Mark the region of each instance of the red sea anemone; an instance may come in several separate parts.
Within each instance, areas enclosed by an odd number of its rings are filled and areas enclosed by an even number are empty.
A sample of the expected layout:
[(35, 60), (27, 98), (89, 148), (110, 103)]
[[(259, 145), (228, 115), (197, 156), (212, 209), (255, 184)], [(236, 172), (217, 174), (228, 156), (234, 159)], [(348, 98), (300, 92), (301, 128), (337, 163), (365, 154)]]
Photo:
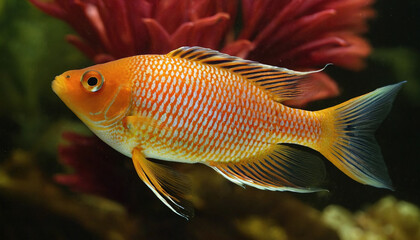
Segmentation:
[[(354, 70), (363, 68), (363, 60), (370, 52), (370, 45), (359, 35), (367, 30), (366, 21), (374, 15), (371, 5), (373, 0), (227, 0), (134, 0), (130, 1), (118, 0), (56, 0), (45, 2), (41, 0), (29, 0), (36, 6), (45, 12), (66, 22), (75, 29), (79, 36), (69, 35), (66, 39), (93, 60), (98, 63), (138, 54), (165, 53), (181, 46), (201, 46), (219, 50), (231, 54), (269, 64), (299, 70), (319, 68), (328, 63)], [(315, 93), (296, 104), (303, 104), (310, 101), (338, 94), (337, 86), (326, 74), (322, 73), (315, 76), (319, 86)]]
[[(164, 53), (181, 46), (201, 46), (219, 50), (226, 53), (268, 64), (299, 70), (318, 69), (328, 63), (354, 70), (362, 69), (364, 59), (370, 52), (370, 45), (360, 35), (367, 30), (366, 21), (375, 14), (371, 6), (372, 0), (200, 0), (133, 0), (129, 1), (119, 0), (29, 0), (36, 6), (46, 13), (67, 22), (80, 36), (70, 35), (66, 39), (97, 63), (104, 62), (132, 55), (155, 53)], [(76, 168), (76, 175), (72, 177), (58, 177), (60, 182), (70, 185), (83, 191), (97, 192), (103, 195), (109, 195), (95, 185), (98, 181), (83, 172), (93, 171), (98, 177), (113, 171), (105, 171), (104, 174), (98, 173), (102, 168), (91, 170), (86, 162), (93, 161), (96, 155), (79, 164), (76, 160), (65, 161)], [(324, 73), (317, 73), (312, 77), (319, 87), (304, 98), (289, 104), (301, 105), (313, 100), (338, 95), (337, 85)], [(77, 159), (80, 145), (78, 137), (68, 135), (71, 145), (62, 148), (60, 154), (63, 159)], [(88, 140), (92, 145), (99, 144), (92, 140)]]
[(92, 193), (119, 201), (123, 201), (125, 194), (125, 189), (121, 188), (120, 183), (127, 182), (125, 174), (122, 167), (117, 167), (123, 163), (121, 154), (111, 150), (107, 145), (98, 138), (93, 136), (89, 137), (69, 132), (65, 132), (63, 137), (68, 143), (59, 147), (59, 152), (60, 158), (63, 164), (71, 166), (76, 170), (74, 174), (55, 175), (55, 180), (59, 183), (70, 186), (75, 191)]

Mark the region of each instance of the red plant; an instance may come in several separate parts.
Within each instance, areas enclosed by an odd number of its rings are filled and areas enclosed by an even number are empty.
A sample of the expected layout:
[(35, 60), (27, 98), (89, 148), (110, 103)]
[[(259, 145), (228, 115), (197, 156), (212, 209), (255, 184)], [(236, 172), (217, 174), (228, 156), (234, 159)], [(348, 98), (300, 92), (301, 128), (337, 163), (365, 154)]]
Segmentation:
[[(328, 63), (354, 70), (363, 68), (363, 60), (370, 52), (370, 45), (359, 35), (367, 30), (366, 20), (374, 15), (371, 5), (373, 0), (232, 0), (228, 1), (222, 0), (135, 0), (131, 1), (117, 0), (54, 0), (50, 2), (39, 0), (29, 0), (35, 5), (48, 14), (63, 20), (73, 27), (80, 36), (70, 35), (66, 39), (93, 60), (98, 63), (138, 54), (164, 53), (181, 46), (203, 46), (264, 63), (299, 70), (319, 68)], [(317, 93), (297, 104), (301, 104), (318, 99), (338, 95), (337, 85), (324, 72), (314, 76), (319, 82)], [(237, 14), (239, 7), (241, 14)]]
[(110, 147), (98, 138), (93, 136), (92, 137), (82, 136), (76, 133), (66, 132), (63, 137), (68, 143), (59, 147), (59, 151), (60, 159), (64, 165), (68, 165), (75, 169), (75, 174), (59, 174), (55, 176), (55, 180), (59, 183), (70, 186), (74, 191), (87, 192), (107, 197), (115, 200), (122, 201), (125, 194), (125, 189), (121, 187), (121, 183), (126, 182), (126, 176), (121, 165), (123, 161), (121, 161), (122, 155), (110, 149)]

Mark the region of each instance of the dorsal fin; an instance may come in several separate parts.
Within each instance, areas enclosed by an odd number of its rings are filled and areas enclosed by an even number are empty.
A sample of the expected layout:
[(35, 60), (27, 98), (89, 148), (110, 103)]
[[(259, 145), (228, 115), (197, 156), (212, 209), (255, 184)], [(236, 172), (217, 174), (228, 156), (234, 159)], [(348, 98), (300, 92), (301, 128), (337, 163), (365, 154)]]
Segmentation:
[(302, 95), (310, 86), (301, 81), (306, 75), (322, 71), (323, 69), (315, 71), (301, 72), (263, 64), (256, 62), (228, 55), (211, 49), (199, 47), (182, 47), (168, 53), (167, 56), (177, 58), (181, 58), (227, 70), (242, 77), (268, 93), (274, 100), (280, 102), (293, 99)]

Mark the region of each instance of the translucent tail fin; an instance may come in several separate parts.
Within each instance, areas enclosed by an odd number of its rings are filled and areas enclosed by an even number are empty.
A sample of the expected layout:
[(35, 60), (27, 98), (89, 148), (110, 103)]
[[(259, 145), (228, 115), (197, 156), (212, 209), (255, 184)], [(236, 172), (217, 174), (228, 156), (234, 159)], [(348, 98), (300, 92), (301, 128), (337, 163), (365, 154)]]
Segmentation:
[(390, 179), (379, 147), (374, 137), (374, 132), (384, 119), (391, 109), (392, 103), (398, 91), (404, 82), (397, 84), (386, 86), (364, 95), (352, 99), (336, 106), (318, 112), (323, 116), (324, 124), (322, 136), (323, 141), (319, 144), (318, 149), (324, 156), (348, 176), (359, 182), (381, 188), (385, 188), (392, 189), (392, 184)]

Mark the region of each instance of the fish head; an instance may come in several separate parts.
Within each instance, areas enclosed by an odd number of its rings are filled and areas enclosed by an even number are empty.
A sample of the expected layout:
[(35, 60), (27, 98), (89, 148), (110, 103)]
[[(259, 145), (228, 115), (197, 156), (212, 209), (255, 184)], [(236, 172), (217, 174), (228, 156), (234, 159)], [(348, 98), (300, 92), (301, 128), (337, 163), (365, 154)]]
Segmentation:
[(96, 65), (83, 69), (67, 71), (56, 77), (52, 83), (52, 89), (67, 106), (89, 127), (93, 130), (100, 125), (109, 125), (122, 118), (126, 115), (130, 108), (131, 102), (131, 74), (129, 68), (129, 59), (122, 59), (115, 61)]

